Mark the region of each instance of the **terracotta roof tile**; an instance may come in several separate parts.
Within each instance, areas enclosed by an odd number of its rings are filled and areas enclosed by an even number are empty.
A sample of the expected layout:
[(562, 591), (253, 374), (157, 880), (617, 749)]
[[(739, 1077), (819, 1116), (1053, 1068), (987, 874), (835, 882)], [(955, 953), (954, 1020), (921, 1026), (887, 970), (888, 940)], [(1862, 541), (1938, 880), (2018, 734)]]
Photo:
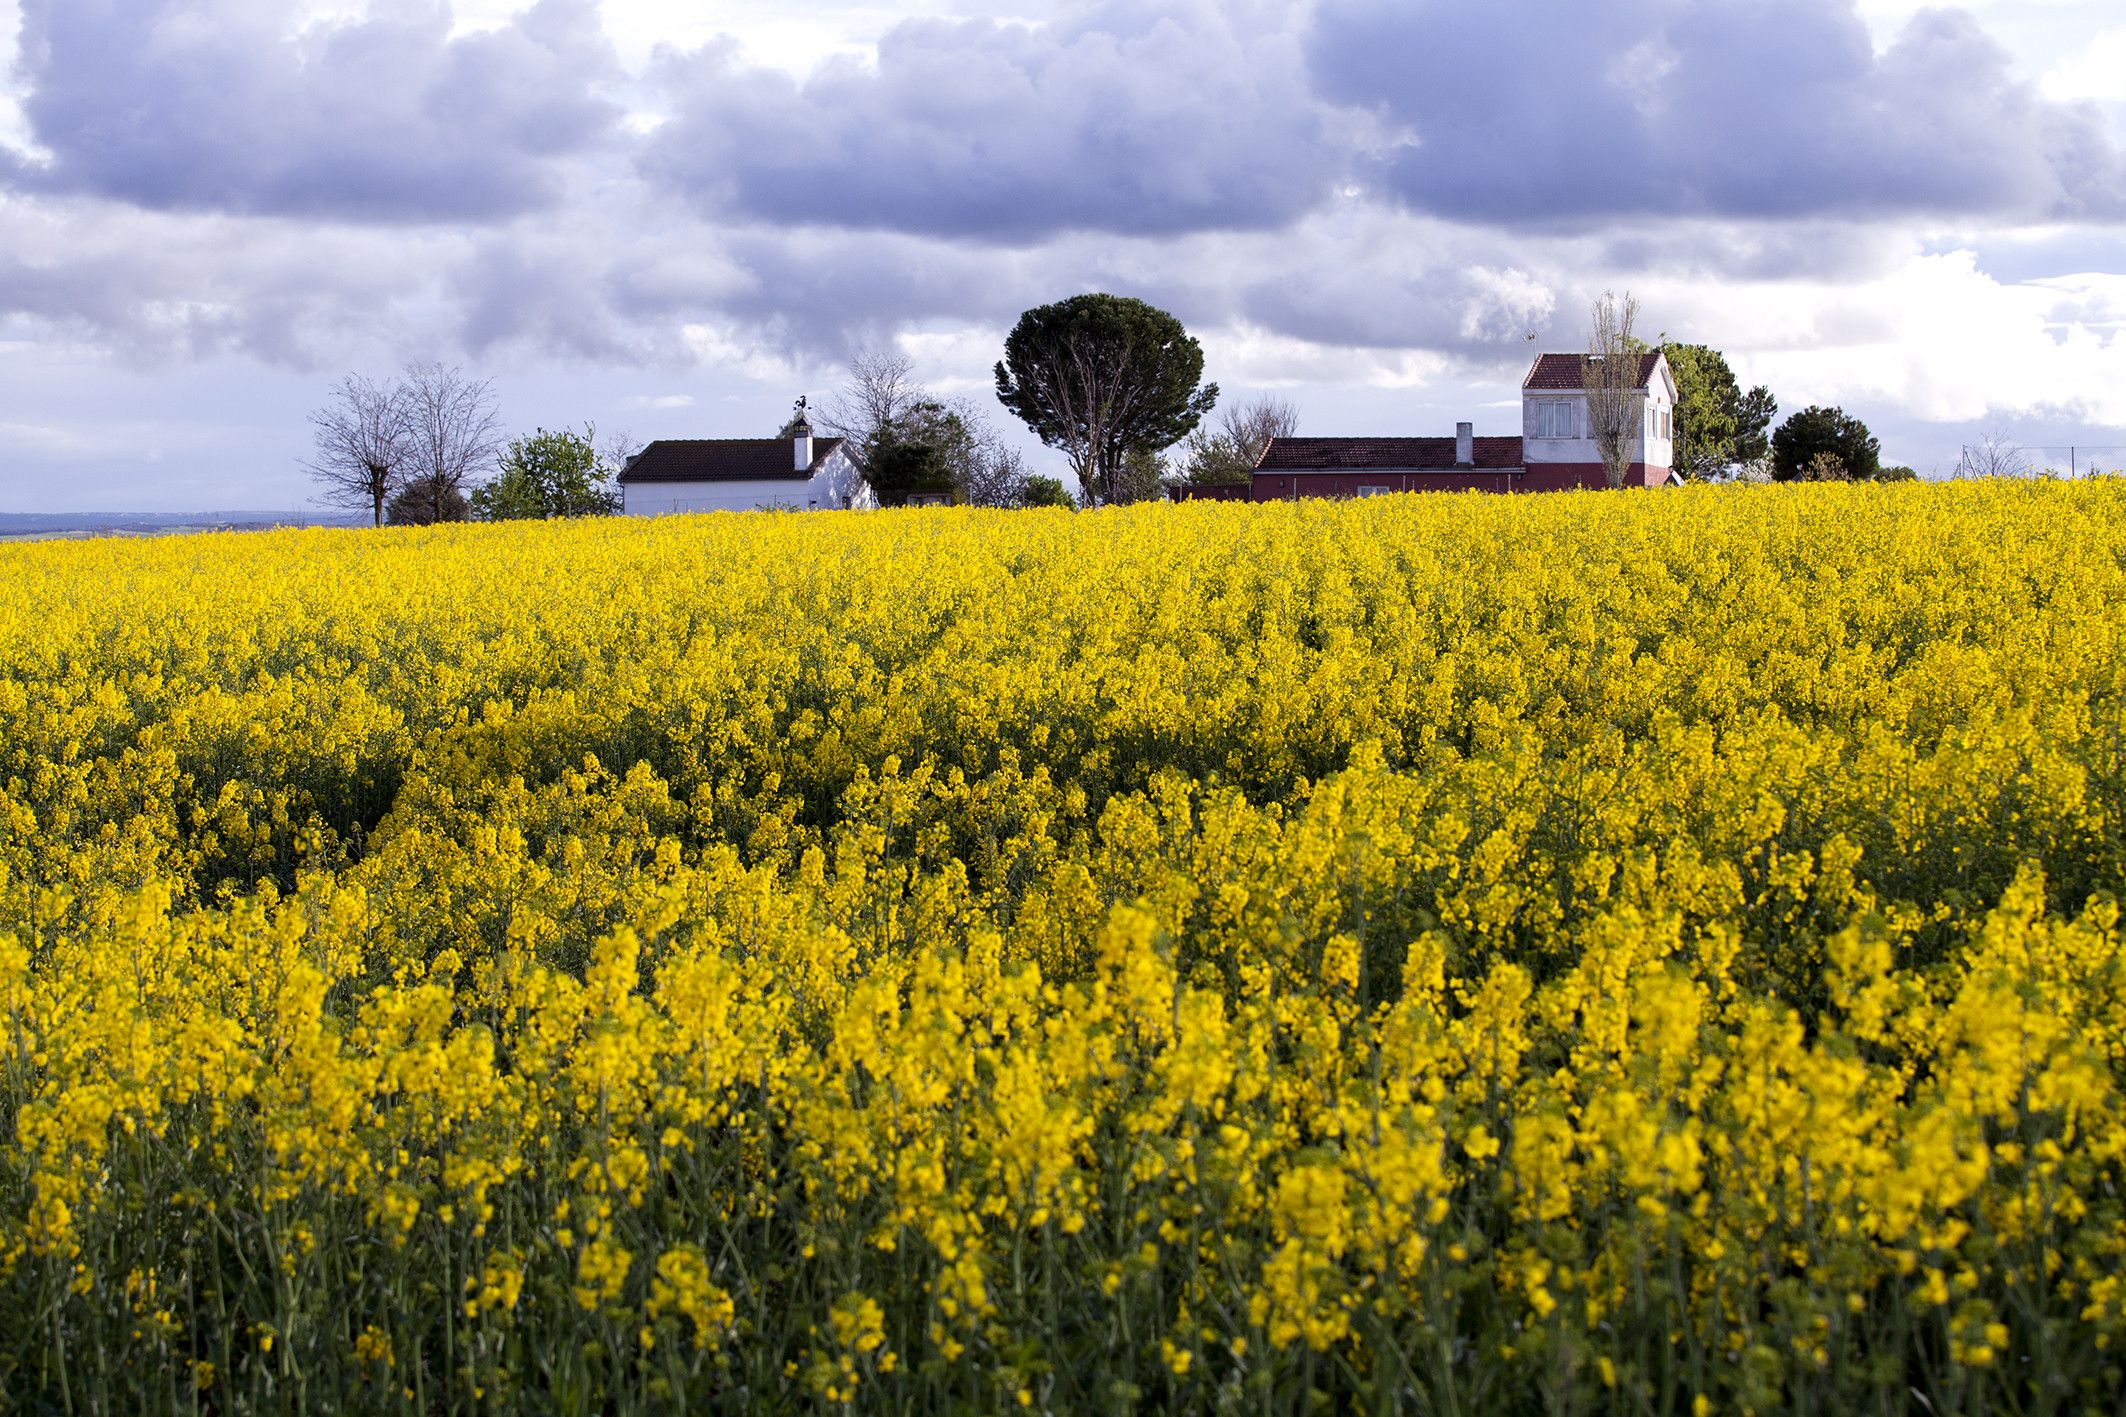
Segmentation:
[[(1451, 472), (1457, 470), (1455, 437), (1404, 438), (1320, 437), (1281, 437), (1272, 440), (1257, 465), (1257, 471), (1311, 471), (1394, 470)], [(1516, 469), (1523, 466), (1523, 440), (1519, 437), (1476, 437), (1472, 443), (1475, 469)]]
[[(1551, 390), (1579, 390), (1584, 388), (1583, 366), (1587, 356), (1574, 353), (1545, 353), (1538, 356), (1523, 384), (1524, 389)], [(1641, 356), (1641, 368), (1637, 387), (1646, 387), (1651, 380), (1660, 357), (1658, 351), (1648, 351)]]

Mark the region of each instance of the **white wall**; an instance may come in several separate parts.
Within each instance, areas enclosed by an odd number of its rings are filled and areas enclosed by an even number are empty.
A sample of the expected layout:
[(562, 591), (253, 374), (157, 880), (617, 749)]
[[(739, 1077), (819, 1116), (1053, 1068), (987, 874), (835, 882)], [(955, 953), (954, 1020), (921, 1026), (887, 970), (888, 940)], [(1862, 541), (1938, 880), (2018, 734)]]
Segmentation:
[[(1674, 402), (1661, 380), (1656, 379), (1643, 408), (1644, 425), (1642, 431), (1643, 461), (1650, 467), (1668, 468), (1673, 466), (1673, 416)], [(1668, 433), (1663, 435), (1664, 414)]]
[[(1549, 463), (1587, 464), (1601, 462), (1600, 454), (1593, 439), (1586, 435), (1589, 427), (1585, 396), (1581, 392), (1524, 390), (1523, 413), (1524, 465), (1532, 466)], [(1571, 406), (1571, 426), (1579, 436), (1564, 438), (1538, 436), (1538, 404), (1563, 401)]]
[(783, 478), (742, 481), (687, 482), (646, 482), (623, 486), (623, 510), (626, 515), (642, 516), (715, 511), (747, 511), (763, 509), (804, 510), (842, 509), (845, 496), (855, 509), (875, 509), (877, 500), (839, 447), (809, 479)]
[[(1584, 392), (1523, 389), (1524, 464), (1531, 466), (1542, 464), (1598, 464), (1602, 461), (1599, 449), (1588, 431), (1589, 425)], [(1633, 458), (1658, 469), (1673, 466), (1673, 414), (1676, 387), (1664, 357), (1658, 364), (1641, 407), (1642, 419), (1640, 449)], [(1568, 438), (1537, 438), (1537, 403), (1550, 400), (1568, 401), (1573, 405), (1573, 425), (1579, 436)], [(1663, 412), (1668, 414), (1671, 436), (1656, 436)]]

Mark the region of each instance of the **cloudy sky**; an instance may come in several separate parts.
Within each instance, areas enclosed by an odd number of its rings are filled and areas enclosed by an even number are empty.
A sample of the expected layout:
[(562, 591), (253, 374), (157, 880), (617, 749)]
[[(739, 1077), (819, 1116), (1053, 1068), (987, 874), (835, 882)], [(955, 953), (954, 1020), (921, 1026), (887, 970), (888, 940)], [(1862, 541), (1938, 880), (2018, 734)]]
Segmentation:
[(1945, 471), (1978, 429), (2001, 428), (2027, 444), (2126, 447), (2126, 20), (2116, 0), (1984, 0), (1960, 9), (1878, 0), (1200, 0), (1047, 5), (500, 0), (0, 0), (0, 511), (294, 508), (306, 501), (304, 416), (338, 375), (438, 357), (494, 377), (512, 427), (593, 422), (645, 438), (772, 433), (797, 393), (828, 391), (851, 349), (897, 342), (939, 388), (982, 395), (1004, 331), (1023, 307), (1090, 288), (1144, 296), (1185, 319), (1230, 398), (1274, 391), (1318, 434), (1510, 432), (1529, 351), (1581, 345), (1589, 300), (1607, 287), (1639, 296), (1649, 331), (1714, 344), (1791, 409), (1833, 401), (1869, 420), (1891, 458)]

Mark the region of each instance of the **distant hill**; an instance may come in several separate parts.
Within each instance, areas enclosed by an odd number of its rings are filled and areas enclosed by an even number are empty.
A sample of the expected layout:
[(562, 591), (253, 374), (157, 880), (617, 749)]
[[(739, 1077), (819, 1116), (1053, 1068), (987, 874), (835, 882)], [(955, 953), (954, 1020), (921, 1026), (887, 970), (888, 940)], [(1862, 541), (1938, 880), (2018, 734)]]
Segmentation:
[(163, 535), (232, 530), (256, 530), (292, 526), (349, 526), (366, 524), (359, 517), (311, 511), (205, 511), (182, 513), (0, 513), (0, 539), (10, 540), (71, 537)]

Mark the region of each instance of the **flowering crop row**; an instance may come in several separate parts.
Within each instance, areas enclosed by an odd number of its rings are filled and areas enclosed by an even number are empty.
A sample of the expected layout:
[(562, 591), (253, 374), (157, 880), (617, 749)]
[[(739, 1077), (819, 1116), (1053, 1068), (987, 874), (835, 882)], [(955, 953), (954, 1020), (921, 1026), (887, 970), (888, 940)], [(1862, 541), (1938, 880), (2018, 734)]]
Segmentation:
[(254, 535), (0, 548), (0, 1411), (626, 1411), (712, 1408), (1747, 1411), (2110, 1411), (2126, 1380), (2126, 973), (2117, 906), (2126, 853), (2126, 489), (2104, 484), (1750, 489), (1003, 514), (963, 511)]

